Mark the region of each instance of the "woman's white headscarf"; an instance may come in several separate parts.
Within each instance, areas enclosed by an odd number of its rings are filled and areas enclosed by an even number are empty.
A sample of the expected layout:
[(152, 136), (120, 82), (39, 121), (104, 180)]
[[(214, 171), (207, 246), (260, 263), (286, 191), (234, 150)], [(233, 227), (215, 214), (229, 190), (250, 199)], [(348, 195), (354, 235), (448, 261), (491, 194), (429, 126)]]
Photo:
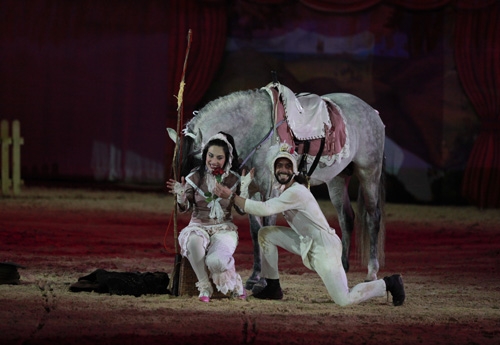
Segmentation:
[[(203, 144), (202, 149), (202, 153), (205, 148), (208, 145), (214, 140), (217, 139), (224, 141), (228, 147), (229, 155), (229, 157), (225, 157), (228, 159), (227, 160), (226, 166), (224, 170), (225, 170), (227, 174), (231, 168), (233, 159), (233, 147), (230, 143), (225, 135), (221, 133), (217, 133), (217, 134), (211, 137), (207, 142), (207, 143)], [(224, 174), (224, 177), (228, 175)], [(202, 163), (205, 164), (205, 162)]]
[[(224, 134), (218, 133), (210, 138), (206, 144), (204, 144), (202, 150), (214, 140), (217, 139), (221, 140), (225, 142), (228, 148), (229, 153), (229, 157), (226, 157), (226, 162), (224, 170), (225, 171), (222, 176), (222, 180), (228, 175), (232, 165), (233, 158), (233, 147)], [(209, 216), (211, 218), (216, 218), (220, 221), (224, 218), (224, 213), (221, 206), (219, 202), (220, 198), (215, 198), (217, 199), (211, 201), (207, 206), (211, 209)], [(206, 174), (206, 178), (208, 190), (212, 194), (216, 184), (216, 180), (214, 176), (210, 173)], [(201, 163), (205, 164), (206, 162)]]

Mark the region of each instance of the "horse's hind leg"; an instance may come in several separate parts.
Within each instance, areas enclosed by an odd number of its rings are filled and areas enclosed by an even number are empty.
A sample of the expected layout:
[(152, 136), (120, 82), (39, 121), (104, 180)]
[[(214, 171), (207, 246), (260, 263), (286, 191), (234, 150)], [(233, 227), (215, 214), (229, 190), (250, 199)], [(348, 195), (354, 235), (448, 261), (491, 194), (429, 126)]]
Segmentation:
[[(384, 172), (378, 171), (372, 172), (360, 171), (358, 175), (360, 182), (358, 198), (359, 217), (361, 228), (360, 249), (362, 252), (362, 262), (368, 261), (368, 274), (365, 281), (372, 281), (377, 279), (377, 274), (379, 269), (379, 237), (381, 230), (382, 212), (381, 210), (383, 201), (381, 197), (381, 188), (382, 188), (380, 176)], [(381, 255), (383, 255), (383, 246), (381, 249)], [(368, 253), (368, 260), (367, 259), (365, 253)], [(383, 245), (383, 240), (380, 244)]]
[(349, 259), (352, 233), (354, 228), (355, 215), (348, 194), (348, 186), (351, 176), (346, 176), (338, 175), (327, 184), (329, 192), (330, 199), (337, 212), (339, 224), (342, 232), (342, 263), (345, 271), (349, 272)]

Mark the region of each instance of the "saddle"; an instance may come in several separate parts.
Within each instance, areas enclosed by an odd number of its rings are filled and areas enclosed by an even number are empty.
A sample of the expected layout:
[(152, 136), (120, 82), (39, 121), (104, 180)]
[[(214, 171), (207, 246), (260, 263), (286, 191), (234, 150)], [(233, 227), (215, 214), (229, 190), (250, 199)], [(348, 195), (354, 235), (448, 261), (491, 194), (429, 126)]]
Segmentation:
[(347, 139), (344, 120), (341, 114), (341, 109), (332, 101), (324, 97), (309, 93), (294, 94), (290, 89), (283, 85), (274, 82), (263, 88), (270, 94), (273, 104), (275, 121), (278, 125), (277, 132), (281, 142), (285, 142), (294, 147), (297, 153), (302, 154), (299, 170), (304, 166), (307, 154), (316, 157), (307, 175), (310, 176), (321, 158), (324, 157), (328, 160), (342, 151)]
[(279, 94), (279, 100), (282, 102), (287, 123), (297, 140), (311, 140), (325, 137), (325, 128), (326, 126), (329, 130), (332, 126), (327, 107), (326, 102), (322, 100), (320, 96), (314, 94), (306, 93), (295, 94), (288, 88), (282, 85), (278, 85), (275, 89)]

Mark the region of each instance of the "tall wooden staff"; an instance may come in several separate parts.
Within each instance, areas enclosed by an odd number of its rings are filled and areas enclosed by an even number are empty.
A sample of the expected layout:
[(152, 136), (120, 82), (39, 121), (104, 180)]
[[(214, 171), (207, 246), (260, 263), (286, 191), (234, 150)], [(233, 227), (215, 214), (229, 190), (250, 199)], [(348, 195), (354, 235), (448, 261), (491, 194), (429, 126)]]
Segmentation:
[[(173, 178), (177, 181), (179, 176), (178, 175), (177, 156), (180, 149), (179, 145), (181, 135), (180, 131), (183, 115), (183, 95), (185, 83), (185, 75), (188, 57), (191, 44), (191, 36), (192, 32), (189, 28), (187, 39), (187, 45), (182, 75), (179, 89), (177, 97), (177, 123), (176, 132), (177, 134), (172, 164), (173, 170)], [(175, 195), (174, 198), (174, 244), (175, 252), (174, 269), (172, 275), (172, 284), (171, 293), (177, 297), (179, 294), (179, 280), (181, 261), (182, 257), (178, 249), (178, 240), (177, 217), (177, 203)]]

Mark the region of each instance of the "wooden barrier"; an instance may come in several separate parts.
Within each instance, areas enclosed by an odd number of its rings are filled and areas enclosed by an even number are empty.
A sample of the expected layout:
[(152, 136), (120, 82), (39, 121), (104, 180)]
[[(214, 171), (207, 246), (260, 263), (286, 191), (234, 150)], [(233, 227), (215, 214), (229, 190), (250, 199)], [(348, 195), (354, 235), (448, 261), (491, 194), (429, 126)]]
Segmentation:
[[(6, 120), (1, 120), (0, 125), (1, 153), (1, 172), (0, 176), (1, 192), (2, 195), (9, 195), (12, 189), (12, 195), (19, 195), (21, 190), (21, 186), (24, 182), (21, 178), (21, 145), (24, 144), (24, 140), (20, 135), (20, 121), (16, 120), (12, 121), (12, 136), (9, 135), (9, 122)], [(9, 150), (12, 145), (12, 158), (10, 157)]]

